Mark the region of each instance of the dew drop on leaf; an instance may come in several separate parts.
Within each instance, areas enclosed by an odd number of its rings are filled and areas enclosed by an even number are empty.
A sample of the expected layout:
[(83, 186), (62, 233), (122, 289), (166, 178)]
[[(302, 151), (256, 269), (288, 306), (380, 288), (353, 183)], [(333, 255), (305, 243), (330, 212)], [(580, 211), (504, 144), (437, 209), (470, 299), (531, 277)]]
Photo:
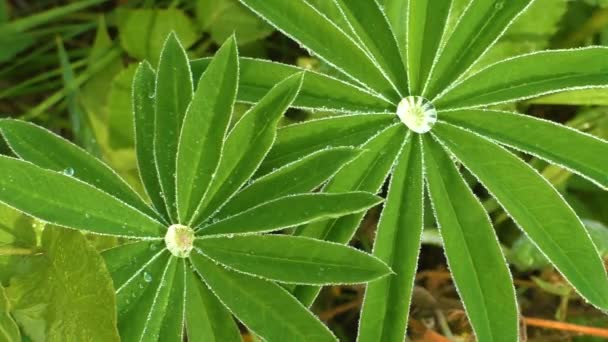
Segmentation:
[(410, 96), (403, 99), (399, 104), (397, 110), (397, 114), (400, 119), (408, 128), (417, 133), (421, 134), (429, 132), (433, 127), (437, 121), (437, 111), (431, 102), (422, 97), (416, 96)]
[(152, 277), (148, 272), (144, 272), (143, 277), (145, 282), (148, 283), (152, 282)]
[(73, 176), (75, 172), (73, 168), (69, 167), (70, 168), (67, 168), (63, 170), (63, 174), (67, 176)]

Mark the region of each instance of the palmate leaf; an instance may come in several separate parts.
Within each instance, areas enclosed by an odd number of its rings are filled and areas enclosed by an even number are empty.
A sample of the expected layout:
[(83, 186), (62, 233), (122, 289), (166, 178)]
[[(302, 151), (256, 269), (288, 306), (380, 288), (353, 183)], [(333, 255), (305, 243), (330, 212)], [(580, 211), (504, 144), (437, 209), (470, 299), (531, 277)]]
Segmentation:
[[(48, 156), (31, 157), (29, 161), (0, 156), (0, 201), (44, 221), (85, 231), (122, 237), (120, 245), (102, 252), (116, 290), (118, 330), (123, 341), (239, 341), (241, 337), (232, 315), (265, 341), (299, 340), (335, 341), (333, 334), (285, 288), (273, 281), (301, 284), (359, 283), (389, 275), (390, 269), (377, 258), (345, 246), (304, 237), (277, 235), (264, 236), (260, 232), (279, 231), (294, 226), (360, 214), (382, 201), (371, 193), (334, 191), (330, 194), (313, 192), (346, 164), (361, 157), (362, 150), (346, 146), (299, 154), (288, 165), (276, 164), (277, 170), (252, 180), (275, 140), (277, 124), (300, 90), (305, 75), (295, 72), (273, 87), (228, 131), (238, 78), (238, 52), (233, 38), (227, 41), (206, 69), (195, 89), (185, 51), (172, 34), (167, 40), (156, 74), (145, 62), (140, 66), (134, 81), (134, 102), (138, 166), (153, 168), (153, 172), (139, 170), (152, 203), (144, 203), (142, 211), (126, 201), (137, 196), (119, 187), (123, 182), (100, 162), (49, 132), (22, 123), (6, 122), (9, 138), (26, 155), (36, 155), (35, 145), (16, 142), (28, 142), (27, 131), (42, 135), (48, 146), (39, 146)], [(82, 178), (61, 171), (58, 154), (66, 152)], [(387, 130), (395, 135), (402, 127), (392, 126)], [(387, 126), (386, 117), (379, 116), (379, 126)], [(52, 226), (48, 232), (61, 229)]]
[[(532, 4), (533, 0), (513, 0), (429, 1), (387, 0), (335, 1), (341, 7), (350, 29), (340, 20), (336, 25), (343, 32), (323, 40), (327, 22), (316, 15), (290, 13), (303, 2), (239, 0), (289, 36), (353, 79), (348, 82), (383, 94), (393, 104), (368, 107), (371, 103), (364, 96), (365, 111), (358, 110), (357, 92), (341, 86), (335, 93), (327, 91), (325, 101), (305, 95), (293, 101), (303, 108), (353, 114), (288, 126), (279, 130), (278, 138), (259, 174), (266, 174), (282, 161), (292, 162), (317, 149), (358, 143), (367, 151), (335, 175), (323, 191), (379, 190), (393, 165), (407, 167), (398, 152), (410, 128), (422, 134), (415, 120), (405, 121), (407, 114), (425, 120), (431, 133), (474, 173), (538, 245), (543, 245), (557, 267), (574, 285), (581, 294), (597, 306), (604, 307), (603, 292), (608, 280), (595, 250), (572, 211), (556, 191), (521, 161), (497, 146), (495, 142), (533, 154), (579, 173), (605, 188), (607, 145), (604, 141), (542, 121), (504, 113), (466, 109), (516, 101), (551, 93), (582, 88), (608, 86), (605, 47), (552, 51), (520, 56), (499, 62), (471, 75), (475, 65), (504, 33), (514, 20)], [(461, 288), (471, 284), (485, 295), (462, 293), (475, 331), (481, 340), (510, 339), (517, 331), (510, 281), (498, 248), (476, 199), (463, 187), (457, 170), (448, 162), (449, 168), (425, 177), (433, 189), (439, 221), (450, 241), (446, 246), (447, 259), (465, 261), (467, 253), (486, 260), (487, 264), (455, 261), (454, 277)], [(397, 274), (369, 286), (370, 299), (364, 305), (359, 341), (393, 341), (401, 338), (405, 329), (407, 310), (390, 311), (386, 303), (398, 300), (404, 307), (409, 301), (411, 287), (409, 283), (418, 250), (411, 251), (398, 263), (390, 259), (393, 244), (401, 243), (401, 234), (395, 237), (396, 241), (389, 241), (411, 209), (402, 198), (413, 186), (408, 180), (391, 184), (388, 200), (376, 240), (375, 253), (389, 263)], [(311, 224), (296, 230), (296, 234), (347, 244), (364, 215), (358, 214)], [(407, 71), (394, 79), (409, 83), (409, 92), (400, 107), (387, 87), (381, 88), (376, 72), (364, 75), (366, 68), (353, 72), (353, 59), (367, 67), (370, 57), (383, 76), (392, 75), (405, 63)], [(401, 54), (401, 61), (395, 62), (393, 49), (380, 58), (373, 58), (380, 44), (386, 44), (377, 16), (369, 9), (375, 5), (385, 13)], [(487, 279), (470, 275), (471, 270), (485, 269), (490, 262), (500, 268), (501, 286), (490, 289)], [(444, 122), (470, 129), (494, 141), (481, 138), (479, 144), (496, 146), (495, 154), (487, 150), (484, 158), (479, 157), (470, 136)], [(319, 288), (297, 286), (291, 290), (306, 305), (312, 304)], [(463, 193), (471, 207), (451, 212), (444, 207), (455, 201)], [(468, 234), (473, 217), (483, 222), (484, 234), (477, 237)], [(277, 66), (257, 60), (254, 67), (260, 75), (270, 74)], [(331, 39), (348, 35), (359, 47), (348, 50)], [(335, 6), (315, 6), (327, 19), (336, 20)], [(267, 89), (265, 82), (249, 77), (246, 84), (250, 89)], [(446, 183), (446, 193), (437, 190), (437, 183), (449, 178), (457, 180), (457, 184)], [(334, 81), (315, 73), (315, 80), (326, 81), (324, 90), (333, 88)], [(237, 101), (252, 101), (251, 92), (237, 95)], [(496, 310), (486, 304), (497, 298), (503, 305)], [(399, 129), (381, 139), (394, 121)], [(395, 168), (392, 178), (403, 177), (404, 170)], [(576, 248), (566, 245), (566, 239), (578, 241)], [(558, 210), (561, 223), (549, 218)], [(429, 146), (422, 146), (423, 155), (431, 153)], [(548, 241), (553, 235), (560, 236), (558, 243)], [(302, 90), (308, 94), (316, 94), (305, 85)], [(414, 96), (424, 97), (429, 106), (421, 107), (424, 102)], [(536, 205), (528, 193), (544, 203)], [(459, 250), (464, 241), (473, 247)], [(349, 107), (337, 105), (348, 98)], [(566, 223), (574, 229), (564, 233)], [(434, 126), (434, 114), (441, 123)], [(575, 271), (575, 263), (585, 264)], [(492, 172), (503, 174), (492, 179)], [(507, 320), (496, 318), (505, 313)], [(427, 116), (417, 116), (418, 109)], [(371, 43), (367, 37), (379, 38)], [(334, 55), (322, 54), (329, 49)], [(368, 55), (361, 57), (360, 48)], [(436, 164), (445, 160), (434, 158)]]

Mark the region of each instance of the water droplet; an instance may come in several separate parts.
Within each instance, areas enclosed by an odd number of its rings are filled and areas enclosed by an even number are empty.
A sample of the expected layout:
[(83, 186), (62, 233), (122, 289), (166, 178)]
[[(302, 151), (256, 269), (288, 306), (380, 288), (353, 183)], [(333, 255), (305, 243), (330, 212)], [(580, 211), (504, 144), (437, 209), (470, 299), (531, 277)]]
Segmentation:
[(143, 277), (145, 282), (148, 283), (152, 282), (152, 277), (148, 272), (144, 272)]
[(63, 174), (67, 176), (73, 176), (75, 172), (73, 168), (69, 167), (70, 168), (67, 168), (63, 170)]
[(234, 234), (230, 234), (226, 235), (227, 238), (230, 239), (234, 238)]
[(496, 10), (502, 10), (504, 6), (504, 1), (501, 0), (501, 1), (496, 2), (495, 5), (494, 4)]
[(90, 214), (89, 213), (85, 213), (85, 218), (89, 219), (90, 218)]
[(154, 93), (156, 92), (153, 92), (149, 93), (148, 97), (151, 99), (154, 99), (156, 94)]
[(397, 114), (400, 119), (408, 128), (417, 133), (423, 134), (429, 132), (433, 127), (437, 121), (437, 111), (431, 102), (422, 97), (416, 96), (410, 96), (405, 98), (400, 102), (397, 110)]

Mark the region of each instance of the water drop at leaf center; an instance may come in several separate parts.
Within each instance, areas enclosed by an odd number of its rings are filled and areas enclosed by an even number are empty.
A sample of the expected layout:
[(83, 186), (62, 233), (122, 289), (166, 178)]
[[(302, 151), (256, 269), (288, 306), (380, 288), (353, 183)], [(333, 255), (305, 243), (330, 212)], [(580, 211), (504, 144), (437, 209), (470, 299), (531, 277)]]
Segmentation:
[(410, 96), (403, 99), (399, 104), (397, 110), (397, 114), (401, 121), (411, 130), (417, 133), (423, 134), (429, 132), (433, 127), (437, 121), (437, 112), (433, 104), (429, 101), (422, 97), (416, 96)]
[(164, 239), (167, 249), (175, 256), (181, 258), (188, 258), (193, 248), (193, 243), (195, 238), (195, 234), (193, 229), (187, 226), (182, 225), (178, 224), (174, 224), (169, 227)]

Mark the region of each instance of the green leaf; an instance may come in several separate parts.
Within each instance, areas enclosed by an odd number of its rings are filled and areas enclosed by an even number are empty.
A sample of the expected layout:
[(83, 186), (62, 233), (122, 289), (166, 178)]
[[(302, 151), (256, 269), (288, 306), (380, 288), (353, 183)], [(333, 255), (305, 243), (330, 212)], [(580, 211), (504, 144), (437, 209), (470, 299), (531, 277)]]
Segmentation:
[(503, 148), (477, 135), (444, 123), (439, 123), (433, 128), (437, 135), (447, 147), (485, 186), (501, 204), (514, 220), (539, 247), (583, 297), (595, 305), (604, 309), (608, 308), (608, 279), (602, 262), (595, 247), (580, 220), (556, 190), (531, 167)]
[[(107, 95), (107, 105), (106, 109), (107, 115), (107, 130), (109, 146), (113, 149), (123, 149), (132, 148), (135, 143), (134, 139), (133, 96), (133, 90), (134, 78), (138, 65), (132, 64), (118, 73), (111, 82), (110, 89)], [(137, 95), (141, 96), (147, 96), (150, 92), (143, 89), (145, 92)], [(154, 87), (150, 93), (154, 94)], [(153, 103), (153, 99), (146, 100)]]
[(90, 341), (94, 340), (113, 341), (120, 341), (116, 325), (116, 314), (114, 290), (110, 276), (104, 265), (103, 260), (81, 233), (50, 226), (45, 229), (42, 238), (42, 254), (35, 257), (35, 270), (25, 275), (13, 278), (7, 294), (11, 303), (13, 316), (28, 336), (35, 341)]
[(240, 188), (247, 182), (260, 165), (270, 149), (276, 137), (276, 127), (281, 117), (297, 95), (302, 83), (303, 74), (296, 74), (278, 84), (257, 104), (246, 113), (236, 124), (225, 140), (223, 152), (220, 162), (215, 172), (215, 176), (204, 199), (200, 203), (196, 213), (190, 221), (192, 227), (197, 226), (210, 216)]
[(176, 208), (171, 205), (176, 203), (176, 187), (175, 183), (176, 165), (176, 156), (178, 152), (178, 145), (182, 124), (193, 95), (192, 75), (190, 71), (187, 54), (173, 32), (167, 39), (162, 51), (156, 78), (155, 98), (156, 102), (155, 111), (155, 124), (154, 145), (156, 167), (158, 171), (162, 192), (171, 218), (175, 220), (177, 217)]
[(304, 0), (293, 0), (288, 2), (281, 0), (239, 0), (244, 4), (286, 34), (310, 50), (317, 56), (344, 73), (357, 82), (372, 89), (394, 102), (400, 101), (399, 96), (388, 80), (383, 75), (379, 68), (359, 45), (336, 26), (327, 18)]
[(367, 50), (396, 90), (400, 93), (402, 98), (408, 93), (405, 67), (401, 57), (401, 52), (385, 15), (380, 8), (376, 1), (366, 1), (336, 0), (360, 45)]
[[(293, 107), (312, 110), (322, 108), (333, 111), (351, 113), (373, 113), (393, 110), (395, 106), (388, 101), (362, 88), (326, 75), (289, 65), (268, 61), (242, 57), (239, 62), (240, 66), (238, 101), (248, 103), (257, 103), (271, 88), (282, 80), (292, 75), (305, 71), (306, 73), (302, 87), (298, 97), (294, 100)], [(195, 79), (204, 72), (210, 61), (209, 57), (191, 61), (192, 70)]]
[[(366, 151), (358, 158), (344, 167), (323, 190), (328, 193), (341, 193), (347, 191), (364, 191), (376, 193), (384, 183), (399, 152), (406, 133), (403, 125), (394, 125), (384, 130), (360, 147)], [(364, 216), (365, 212), (310, 224), (299, 228), (295, 234), (303, 236), (345, 244), (350, 241)], [(308, 306), (312, 304), (321, 288), (306, 286), (297, 286), (293, 292), (299, 300)]]
[(180, 222), (186, 222), (192, 218), (208, 187), (213, 178), (222, 153), (225, 135), (228, 129), (237, 91), (238, 69), (238, 54), (235, 40), (231, 37), (220, 49), (200, 80), (192, 101), (186, 113), (180, 137), (177, 158), (177, 203)]
[(407, 13), (409, 5), (409, 1), (397, 0), (379, 0), (378, 2), (382, 8), (391, 27), (391, 29), (401, 50), (402, 60), (405, 66), (407, 62), (406, 48), (408, 39), (407, 34), (408, 29), (407, 26), (407, 20), (404, 20), (404, 13)]
[(374, 247), (374, 255), (389, 265), (395, 273), (385, 278), (369, 283), (366, 290), (361, 316), (358, 338), (360, 342), (371, 341), (400, 341), (404, 339), (420, 249), (420, 242), (423, 225), (424, 211), (424, 186), (422, 152), (420, 142), (417, 136), (410, 135), (400, 152), (390, 184), (387, 201), (378, 227)]
[(0, 285), (0, 341), (8, 342), (17, 341), (21, 341), (21, 336), (19, 328), (10, 313), (10, 304), (6, 296), (4, 288)]
[(65, 173), (93, 186), (151, 216), (156, 217), (157, 215), (134, 191), (128, 184), (103, 162), (95, 158), (81, 148), (41, 127), (22, 121), (4, 119), (0, 121), (0, 131), (13, 151), (22, 159), (33, 163), (42, 168)]
[(274, 31), (272, 27), (253, 14), (236, 0), (198, 0), (195, 7), (197, 20), (202, 29), (209, 33), (214, 42), (220, 44), (234, 34), (240, 44), (247, 44), (265, 38)]
[(193, 272), (187, 272), (186, 277), (186, 301), (187, 305), (186, 314), (186, 328), (188, 336), (188, 341), (195, 342), (241, 342), (242, 340), (237, 326), (230, 312), (221, 304), (217, 298), (201, 281)]
[(215, 217), (222, 218), (232, 216), (248, 209), (258, 204), (291, 194), (313, 191), (329, 179), (348, 162), (360, 155), (362, 151), (351, 147), (340, 147), (321, 150), (311, 154), (293, 163), (287, 165), (271, 173), (256, 180), (235, 195), (218, 213)]
[(158, 63), (158, 57), (161, 53), (163, 46), (163, 42), (168, 35), (173, 32), (178, 36), (185, 47), (189, 47), (199, 39), (199, 35), (193, 22), (182, 10), (174, 8), (164, 9), (129, 9), (120, 7), (116, 10), (116, 18), (121, 45), (130, 56), (140, 60), (149, 60), (155, 67)]
[(497, 111), (464, 110), (451, 112), (443, 112), (439, 114), (442, 119), (464, 128), (471, 129), (501, 143), (526, 152), (547, 160), (552, 163), (562, 166), (594, 182), (603, 188), (608, 190), (608, 142), (559, 124), (525, 115)]
[(19, 210), (27, 213), (44, 221), (59, 225), (101, 234), (138, 237), (155, 237), (165, 230), (164, 226), (150, 217), (132, 207), (126, 205), (110, 195), (67, 175), (53, 171), (42, 169), (27, 162), (6, 157), (0, 155), (0, 167), (6, 175), (0, 178), (0, 201)]
[(406, 15), (402, 14), (407, 12), (407, 20), (399, 19), (407, 23), (407, 57), (410, 94), (422, 94), (426, 82), (429, 76), (447, 26), (447, 20), (452, 4), (452, 0), (445, 0), (441, 1), (431, 0), (423, 0), (421, 1), (401, 1), (410, 5), (407, 11), (400, 14), (400, 18)]
[(3, 247), (11, 246), (14, 247), (27, 248), (36, 246), (36, 235), (33, 228), (34, 223), (33, 219), (18, 211), (1, 203), (0, 204), (0, 252)]
[(529, 102), (533, 104), (567, 105), (588, 106), (608, 106), (608, 88), (592, 88), (590, 89), (586, 89), (561, 92), (543, 96), (538, 98), (532, 98)]
[(381, 261), (353, 248), (342, 245), (308, 238), (283, 235), (251, 235), (249, 236), (221, 237), (202, 238), (196, 241), (195, 246), (199, 248), (199, 252), (211, 259), (239, 272), (280, 282), (316, 285), (344, 283), (352, 284), (375, 280), (390, 273), (390, 269)]
[(483, 341), (518, 341), (518, 311), (512, 279), (490, 220), (481, 203), (475, 196), (448, 155), (444, 152), (439, 144), (429, 139), (425, 139), (425, 167), (429, 192), (440, 231), (450, 270), (478, 340)]
[(133, 81), (133, 104), (135, 139), (135, 146), (139, 175), (147, 194), (151, 199), (154, 206), (158, 212), (162, 214), (165, 219), (169, 219), (166, 205), (162, 195), (159, 177), (155, 163), (153, 142), (155, 131), (155, 102), (154, 100), (156, 76), (152, 68), (148, 62), (142, 62), (137, 69)]
[(333, 146), (357, 146), (363, 144), (372, 137), (394, 123), (395, 116), (387, 114), (371, 114), (369, 115), (347, 115), (309, 121), (280, 128), (277, 134), (277, 140), (258, 171), (259, 174), (266, 174), (279, 167), (296, 161), (314, 152)]
[(441, 52), (431, 75), (426, 92), (427, 98), (434, 98), (442, 90), (450, 85), (470, 69), (473, 65), (504, 33), (510, 25), (533, 1), (527, 0), (472, 0), (467, 7), (455, 26), (454, 30)]
[(486, 68), (458, 84), (436, 100), (435, 104), (437, 108), (453, 108), (476, 107), (522, 100), (547, 94), (569, 90), (608, 86), (606, 78), (606, 65), (602, 62), (608, 58), (608, 47), (590, 47), (576, 50), (557, 50), (538, 52), (517, 57), (500, 62)]
[(268, 341), (299, 341), (303, 342), (314, 341), (337, 341), (330, 331), (284, 289), (275, 283), (228, 270), (216, 264), (211, 260), (195, 252), (191, 257), (192, 262), (199, 274), (222, 303), (231, 310), (236, 317), (253, 332)]
[(262, 232), (268, 232), (297, 226), (303, 224), (335, 218), (354, 213), (365, 211), (381, 202), (380, 198), (365, 192), (353, 192), (351, 193), (328, 194), (322, 193), (311, 193), (287, 196), (267, 202), (228, 218), (205, 226), (199, 231), (199, 235), (220, 235)]

